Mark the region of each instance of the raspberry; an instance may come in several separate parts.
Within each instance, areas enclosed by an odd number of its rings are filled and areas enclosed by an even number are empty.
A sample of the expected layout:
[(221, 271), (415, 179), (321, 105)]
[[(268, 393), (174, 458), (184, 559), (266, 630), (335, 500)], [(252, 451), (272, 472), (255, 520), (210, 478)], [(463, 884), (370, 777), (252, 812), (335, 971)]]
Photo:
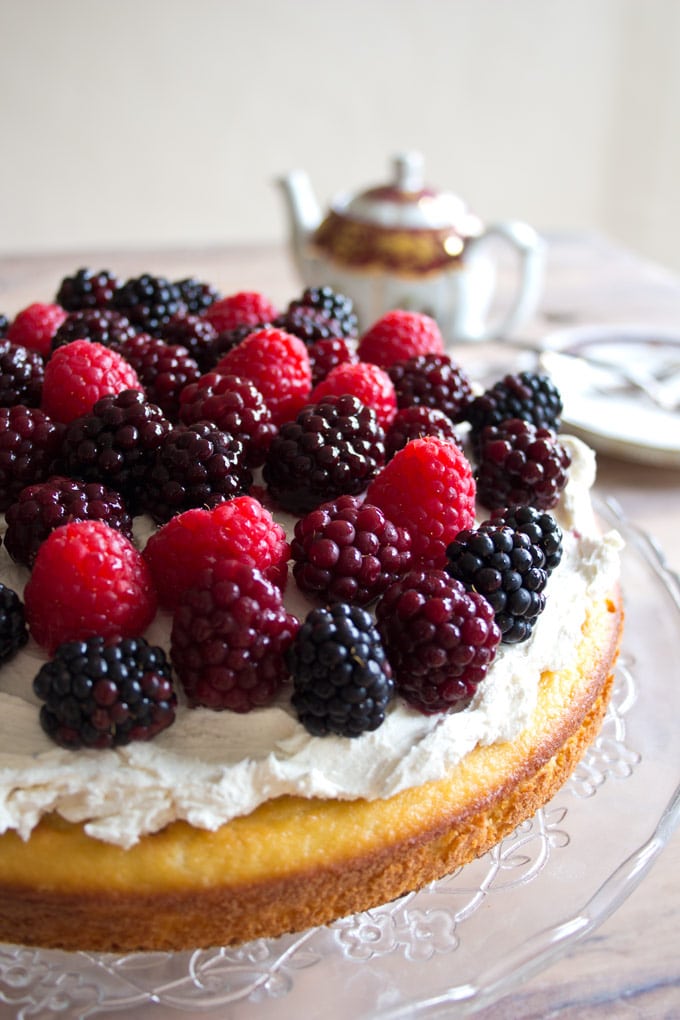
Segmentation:
[(68, 314), (58, 304), (33, 303), (18, 313), (9, 327), (7, 337), (12, 343), (36, 351), (45, 358), (49, 356), (54, 335)]
[(311, 309), (321, 313), (326, 319), (331, 321), (340, 328), (334, 335), (345, 337), (356, 337), (358, 333), (358, 321), (350, 298), (333, 290), (330, 286), (306, 288), (299, 299), (292, 301), (289, 305), (288, 311)]
[(28, 632), (25, 622), (24, 606), (16, 592), (0, 582), (0, 665), (8, 661), (28, 642)]
[(324, 504), (297, 521), (291, 546), (294, 576), (300, 590), (319, 600), (330, 602), (345, 602), (357, 605), (366, 605), (378, 597), (392, 581), (408, 570), (411, 564), (411, 540), (408, 532), (389, 521), (381, 510), (353, 496), (342, 496), (338, 500)]
[(271, 414), (261, 394), (249, 380), (231, 375), (227, 376), (216, 373), (206, 373), (197, 381), (185, 387), (180, 396), (179, 418), (182, 422), (189, 425), (202, 420), (209, 421), (241, 441), (244, 445), (246, 464), (251, 468), (260, 467), (264, 463), (268, 449), (277, 430), (272, 421)]
[(19, 405), (9, 408), (0, 408), (0, 512), (4, 512), (18, 498), (21, 491), (27, 485), (43, 481), (53, 472), (60, 450), (64, 427), (60, 423), (56, 423), (40, 409)]
[(285, 586), (290, 549), (283, 529), (257, 500), (249, 496), (241, 496), (221, 504), (211, 510), (192, 509), (174, 517), (149, 538), (143, 554), (150, 568), (162, 606), (171, 609), (175, 607), (183, 590), (195, 584), (201, 572), (218, 560), (231, 558), (255, 568), (283, 590)]
[(185, 591), (173, 616), (171, 639), (171, 658), (191, 707), (200, 705), (216, 710), (226, 709), (242, 713), (271, 703), (290, 674), (284, 656), (298, 628), (298, 621), (284, 608), (280, 589), (250, 565), (230, 559), (221, 559), (203, 572), (195, 585)]
[(371, 616), (360, 607), (337, 603), (327, 608), (318, 608), (309, 612), (287, 653), (287, 661), (294, 680), (292, 703), (302, 724), (313, 736), (323, 736), (332, 733), (351, 738), (378, 728), (384, 720), (387, 707), (394, 696), (394, 685), (391, 668)]
[(235, 375), (249, 379), (261, 393), (271, 412), (274, 424), (278, 427), (296, 416), (308, 400), (311, 388), (311, 368), (308, 354), (304, 344), (299, 338), (273, 328), (266, 328), (250, 334), (222, 357), (215, 367), (215, 371), (224, 375)]
[(319, 403), (307, 405), (298, 415), (296, 419), (283, 425), (271, 444), (263, 472), (263, 478), (273, 499), (283, 508), (294, 513), (304, 513), (325, 502), (344, 494), (357, 495), (364, 491), (385, 462), (384, 433), (377, 421), (374, 411), (364, 405), (354, 396), (347, 394), (341, 396), (329, 396)]
[(341, 364), (352, 364), (358, 362), (358, 357), (355, 351), (350, 348), (345, 338), (339, 337), (331, 337), (317, 340), (308, 345), (308, 353), (310, 360), (312, 375), (312, 385), (316, 386), (327, 376), (332, 369)]
[(230, 330), (242, 325), (256, 325), (270, 322), (278, 315), (278, 311), (268, 298), (259, 292), (249, 291), (242, 291), (225, 297), (211, 305), (204, 313), (205, 317), (219, 333)]
[(519, 505), (506, 508), (496, 508), (491, 512), (489, 520), (482, 524), (506, 525), (528, 536), (532, 544), (540, 550), (543, 556), (542, 566), (550, 573), (560, 564), (562, 556), (562, 530), (551, 515), (528, 505)]
[(44, 364), (42, 356), (36, 351), (14, 344), (7, 340), (0, 340), (0, 406), (7, 407), (20, 405), (35, 407), (40, 404), (44, 377)]
[(6, 516), (7, 529), (5, 536), (5, 545), (13, 560), (31, 568), (40, 545), (52, 531), (61, 525), (76, 520), (102, 520), (132, 540), (132, 521), (120, 493), (97, 482), (87, 483), (59, 476), (53, 476), (44, 482), (28, 486), (22, 490), (18, 499), (7, 509)]
[(467, 374), (446, 354), (424, 354), (395, 362), (390, 366), (388, 373), (394, 385), (399, 409), (414, 405), (422, 405), (436, 409), (444, 413), (456, 424), (465, 420), (465, 412), (472, 398), (472, 386)]
[(102, 521), (90, 520), (68, 523), (54, 530), (40, 546), (24, 595), (27, 622), (33, 638), (51, 654), (64, 641), (78, 640), (97, 635), (105, 637), (136, 637), (150, 625), (156, 613), (157, 599), (148, 565), (128, 538)]
[(61, 456), (66, 472), (87, 481), (98, 481), (114, 488), (122, 494), (133, 513), (139, 512), (141, 496), (155, 452), (173, 427), (156, 405), (150, 404), (140, 390), (124, 390), (119, 393), (105, 396), (96, 402), (90, 413), (74, 420), (65, 429), (61, 449)]
[(42, 404), (44, 411), (57, 421), (68, 423), (92, 410), (96, 402), (103, 396), (129, 389), (142, 390), (142, 386), (132, 366), (116, 352), (100, 344), (83, 339), (74, 341), (56, 350), (46, 365), (43, 385)]
[(475, 510), (475, 484), (471, 465), (458, 447), (450, 441), (431, 436), (412, 440), (394, 456), (370, 485), (366, 494), (367, 501), (375, 504), (395, 523), (407, 529), (411, 535), (414, 567), (443, 569), (446, 562), (446, 548), (461, 529), (473, 526)]
[(175, 718), (176, 696), (172, 686), (170, 666), (162, 649), (150, 645), (142, 638), (115, 639), (95, 636), (83, 640), (65, 642), (57, 650), (53, 659), (41, 667), (33, 682), (34, 693), (43, 703), (39, 714), (42, 728), (55, 743), (68, 749), (89, 748), (107, 748), (125, 745), (136, 740), (150, 740), (173, 723)]
[(555, 432), (559, 431), (562, 402), (559, 391), (549, 376), (527, 371), (517, 374), (509, 374), (474, 399), (468, 406), (465, 417), (470, 422), (474, 442), (485, 427), (496, 425), (507, 419), (524, 419), (538, 428), (549, 428)]
[(485, 525), (478, 529), (467, 529), (461, 532), (447, 550), (447, 572), (454, 578), (463, 583), (468, 591), (476, 592), (485, 597), (494, 611), (494, 617), (505, 643), (519, 643), (529, 638), (536, 620), (545, 607), (544, 591), (548, 576), (547, 572), (542, 566), (545, 558), (540, 549), (532, 544), (528, 536), (503, 525), (496, 526)]
[(172, 316), (187, 309), (182, 301), (180, 288), (163, 277), (158, 277), (145, 273), (138, 277), (129, 279), (114, 291), (111, 300), (111, 306), (126, 317), (141, 331), (156, 336), (160, 335), (164, 326)]
[(451, 441), (460, 446), (461, 444), (451, 419), (444, 413), (434, 408), (423, 405), (414, 404), (398, 411), (386, 433), (386, 459), (390, 461), (397, 451), (403, 448), (406, 444), (414, 439), (429, 436), (434, 436)]
[(69, 313), (54, 335), (51, 346), (53, 351), (66, 344), (78, 339), (85, 339), (99, 343), (120, 353), (122, 346), (127, 339), (134, 336), (136, 332), (132, 324), (121, 314), (111, 309), (102, 309), (94, 308)]
[(175, 282), (181, 296), (180, 297), (190, 315), (200, 315), (222, 297), (220, 293), (212, 284), (190, 277)]
[(218, 359), (215, 349), (219, 334), (205, 317), (196, 314), (174, 315), (163, 328), (162, 338), (166, 343), (186, 348), (191, 356), (197, 363), (201, 372), (209, 371)]
[(555, 506), (567, 481), (571, 458), (566, 449), (558, 442), (556, 434), (551, 430), (537, 427), (521, 419), (509, 419), (496, 426), (486, 426), (479, 435), (479, 451), (476, 478), (479, 499), (486, 508), (493, 509), (518, 504), (528, 504), (542, 510), (548, 510)]
[(188, 426), (179, 425), (164, 437), (155, 452), (141, 497), (144, 509), (159, 523), (165, 523), (174, 515), (195, 507), (213, 507), (227, 499), (243, 494), (252, 482), (252, 475), (245, 463), (245, 448), (240, 440), (205, 421)]
[(150, 401), (160, 407), (164, 414), (172, 421), (177, 421), (179, 412), (179, 402), (181, 390), (188, 384), (197, 380), (200, 375), (199, 367), (186, 348), (169, 344), (159, 338), (138, 334), (124, 343), (121, 353), (135, 371)]
[(254, 325), (250, 324), (243, 324), (230, 330), (222, 331), (217, 334), (217, 338), (213, 345), (212, 351), (210, 359), (206, 358), (209, 362), (204, 370), (214, 370), (215, 367), (226, 354), (241, 343), (248, 336), (257, 332), (261, 332), (263, 328), (270, 328), (269, 324), (265, 325), (259, 323)]
[(377, 626), (394, 673), (397, 692), (413, 707), (426, 714), (450, 710), (459, 711), (468, 705), (495, 657), (500, 635), (491, 606), (481, 595), (467, 592), (463, 585), (441, 570), (410, 571), (388, 588), (376, 606)]
[(103, 309), (109, 306), (114, 292), (121, 284), (119, 278), (108, 270), (94, 271), (88, 268), (80, 268), (71, 276), (67, 276), (62, 279), (56, 297), (56, 302), (68, 312), (96, 308)]
[(393, 309), (382, 316), (360, 339), (358, 353), (361, 360), (372, 362), (387, 370), (395, 362), (425, 354), (444, 354), (444, 340), (435, 319), (421, 313)]
[(310, 402), (317, 403), (332, 394), (340, 396), (347, 393), (355, 395), (364, 405), (372, 408), (381, 427), (385, 430), (391, 425), (397, 410), (396, 396), (393, 385), (387, 373), (376, 365), (360, 361), (354, 364), (337, 365), (311, 393)]

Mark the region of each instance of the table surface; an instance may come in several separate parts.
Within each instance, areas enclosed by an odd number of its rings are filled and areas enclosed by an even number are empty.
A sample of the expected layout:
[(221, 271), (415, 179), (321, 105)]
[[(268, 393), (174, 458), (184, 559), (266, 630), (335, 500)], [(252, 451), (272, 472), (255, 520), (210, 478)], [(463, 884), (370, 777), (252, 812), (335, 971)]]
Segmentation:
[[(501, 1001), (479, 1014), (484, 1020), (546, 1018), (589, 1020), (596, 1017), (651, 1018), (680, 1017), (680, 830), (676, 832), (647, 875), (620, 908), (593, 933), (575, 945), (569, 953)], [(540, 309), (522, 335), (531, 341), (558, 327), (583, 323), (649, 323), (680, 328), (680, 279), (599, 236), (549, 236), (545, 290)], [(245, 245), (239, 248), (58, 253), (53, 255), (0, 257), (0, 310), (9, 316), (33, 301), (52, 301), (61, 277), (81, 266), (109, 267), (124, 277), (150, 271), (176, 279), (191, 275), (211, 281), (225, 293), (257, 288), (282, 306), (299, 293), (301, 286), (283, 248)], [(676, 469), (649, 466), (598, 455), (597, 492), (616, 498), (628, 519), (659, 541), (670, 568), (680, 572), (680, 472)], [(155, 1008), (142, 1011), (144, 1017), (178, 1016), (176, 1012)], [(473, 345), (453, 352), (462, 361), (478, 356)], [(0, 1006), (1, 1020), (15, 1014)], [(496, 345), (499, 360), (503, 355), (503, 345)], [(203, 1017), (224, 1015), (202, 1011)]]

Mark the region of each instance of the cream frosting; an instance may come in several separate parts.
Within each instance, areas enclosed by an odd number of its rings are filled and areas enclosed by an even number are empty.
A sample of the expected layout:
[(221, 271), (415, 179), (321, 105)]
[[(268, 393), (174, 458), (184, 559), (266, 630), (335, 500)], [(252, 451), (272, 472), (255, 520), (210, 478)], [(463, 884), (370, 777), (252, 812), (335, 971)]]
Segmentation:
[[(247, 814), (264, 801), (285, 794), (327, 798), (386, 798), (412, 786), (440, 778), (476, 746), (514, 739), (527, 724), (536, 702), (540, 672), (568, 665), (589, 601), (609, 591), (618, 577), (621, 540), (615, 531), (600, 535), (589, 498), (596, 471), (594, 453), (577, 438), (561, 437), (572, 457), (569, 482), (554, 513), (564, 532), (564, 557), (548, 582), (546, 608), (527, 643), (500, 647), (492, 668), (470, 704), (463, 712), (426, 716), (395, 699), (381, 728), (354, 739), (310, 736), (289, 708), (287, 691), (275, 705), (243, 715), (179, 705), (175, 723), (153, 740), (104, 751), (58, 749), (40, 728), (32, 681), (45, 657), (33, 641), (0, 671), (0, 833), (13, 828), (26, 840), (44, 813), (56, 812), (71, 822), (83, 822), (90, 836), (124, 847), (180, 818), (199, 828), (213, 830), (237, 815)], [(29, 573), (12, 562), (3, 548), (0, 563), (4, 583), (21, 592)], [(170, 616), (160, 613), (147, 634), (150, 641), (169, 647)], [(309, 607), (291, 582), (286, 597), (290, 610), (302, 616)]]

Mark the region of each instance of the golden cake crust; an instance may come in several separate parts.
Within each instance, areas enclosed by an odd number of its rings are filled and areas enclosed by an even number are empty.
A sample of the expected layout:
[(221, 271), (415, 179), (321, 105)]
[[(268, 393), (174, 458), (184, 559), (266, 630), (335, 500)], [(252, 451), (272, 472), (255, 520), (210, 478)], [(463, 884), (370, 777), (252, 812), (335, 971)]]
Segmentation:
[(444, 875), (487, 851), (552, 797), (567, 778), (598, 731), (607, 706), (623, 620), (622, 602), (618, 593), (590, 607), (572, 668), (542, 675), (537, 708), (529, 726), (514, 741), (477, 748), (444, 778), (378, 801), (343, 801), (281, 797), (211, 833), (177, 821), (126, 850), (88, 837), (82, 828), (53, 815), (44, 819), (25, 842), (13, 831), (0, 836), (0, 941), (74, 950), (108, 951), (177, 950), (236, 943), (319, 925), (388, 901)]

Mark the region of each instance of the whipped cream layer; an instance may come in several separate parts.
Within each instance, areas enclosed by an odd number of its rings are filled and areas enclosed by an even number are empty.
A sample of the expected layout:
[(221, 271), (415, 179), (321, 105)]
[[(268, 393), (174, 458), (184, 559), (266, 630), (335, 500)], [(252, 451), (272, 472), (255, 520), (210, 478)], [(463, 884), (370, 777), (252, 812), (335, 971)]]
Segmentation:
[[(33, 641), (0, 670), (0, 833), (12, 828), (26, 839), (44, 814), (55, 812), (72, 822), (83, 822), (88, 835), (124, 847), (180, 818), (196, 827), (212, 830), (266, 801), (284, 794), (326, 798), (386, 798), (410, 787), (440, 778), (476, 746), (514, 739), (527, 724), (535, 706), (540, 675), (544, 669), (557, 670), (570, 664), (589, 602), (610, 592), (618, 577), (621, 540), (616, 532), (599, 534), (588, 495), (595, 478), (595, 454), (577, 438), (561, 437), (573, 457), (569, 483), (554, 514), (564, 531), (564, 554), (546, 587), (547, 605), (528, 641), (516, 646), (501, 645), (489, 674), (463, 712), (425, 716), (395, 698), (380, 729), (357, 738), (311, 737), (290, 710), (287, 690), (276, 704), (244, 715), (179, 705), (175, 723), (152, 741), (104, 751), (58, 749), (41, 729), (31, 682), (46, 657)], [(29, 572), (13, 563), (4, 548), (0, 552), (0, 573), (4, 582), (21, 593)], [(170, 616), (161, 612), (145, 636), (169, 650)], [(303, 617), (310, 607), (291, 580), (285, 597), (290, 610)]]

